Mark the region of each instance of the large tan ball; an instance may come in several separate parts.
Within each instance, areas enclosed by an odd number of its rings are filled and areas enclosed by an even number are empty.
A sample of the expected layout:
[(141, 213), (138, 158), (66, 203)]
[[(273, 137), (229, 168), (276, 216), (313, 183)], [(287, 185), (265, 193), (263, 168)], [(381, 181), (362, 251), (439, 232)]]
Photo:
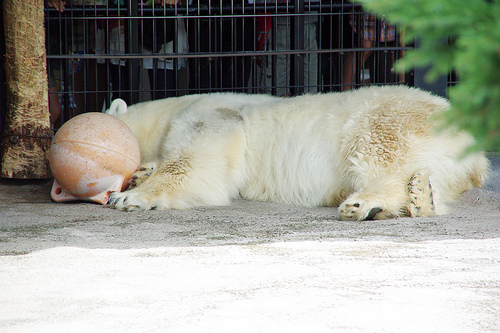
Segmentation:
[(82, 114), (67, 121), (57, 132), (52, 141), (49, 157), (52, 173), (55, 179), (51, 193), (52, 199), (57, 202), (76, 200), (87, 200), (107, 204), (111, 192), (125, 190), (130, 178), (140, 165), (140, 150), (137, 140), (131, 130), (120, 120), (112, 116), (101, 113), (91, 112)]

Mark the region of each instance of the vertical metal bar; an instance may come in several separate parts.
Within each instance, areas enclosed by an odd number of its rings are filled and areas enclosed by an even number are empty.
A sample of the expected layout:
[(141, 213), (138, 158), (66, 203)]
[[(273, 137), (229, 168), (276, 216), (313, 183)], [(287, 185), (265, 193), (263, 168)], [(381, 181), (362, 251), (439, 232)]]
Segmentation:
[[(138, 33), (139, 35), (138, 20), (136, 19), (138, 16), (138, 0), (130, 0), (127, 5), (128, 7), (128, 14), (129, 18), (126, 23), (127, 31), (127, 41), (126, 45), (127, 53), (136, 54), (140, 53), (139, 46)], [(140, 80), (137, 79), (140, 77), (140, 59), (128, 59), (129, 81), (129, 86), (131, 90), (131, 103), (133, 104), (139, 102), (140, 96), (139, 92), (140, 84)]]
[(301, 95), (304, 91), (304, 55), (299, 51), (304, 50), (304, 0), (293, 0), (294, 3), (293, 18), (291, 22), (291, 42), (292, 50), (296, 52), (291, 55), (290, 77), (291, 95)]
[[(67, 120), (74, 116), (74, 112), (70, 112), (69, 101), (70, 91), (69, 86), (70, 82), (69, 73), (69, 61), (67, 58), (61, 60), (61, 77), (63, 78), (64, 84), (61, 81), (61, 89), (64, 89), (63, 98), (64, 108), (64, 112), (67, 116)], [(70, 10), (70, 15), (67, 19), (63, 19), (61, 14), (59, 11), (59, 17), (60, 21), (64, 24), (64, 31), (62, 28), (61, 30), (64, 35), (62, 39), (62, 46), (60, 49), (60, 54), (63, 55), (67, 54), (68, 50), (68, 42), (69, 38), (68, 33), (69, 28), (71, 27), (73, 23), (72, 19), (73, 15), (73, 10)]]
[[(277, 72), (276, 74), (277, 68), (277, 60), (278, 56), (276, 55), (272, 55), (271, 58), (271, 69), (272, 75), (271, 84), (272, 88), (271, 91), (272, 95), (276, 95), (277, 93)], [(277, 22), (278, 20), (278, 16), (275, 17), (277, 18), (272, 19), (271, 22), (271, 26), (270, 31), (272, 40), (271, 41), (271, 50), (277, 50), (277, 34), (278, 26)], [(278, 11), (278, 3), (275, 3), (275, 12), (277, 15)], [(266, 70), (265, 75), (267, 75), (267, 71)]]

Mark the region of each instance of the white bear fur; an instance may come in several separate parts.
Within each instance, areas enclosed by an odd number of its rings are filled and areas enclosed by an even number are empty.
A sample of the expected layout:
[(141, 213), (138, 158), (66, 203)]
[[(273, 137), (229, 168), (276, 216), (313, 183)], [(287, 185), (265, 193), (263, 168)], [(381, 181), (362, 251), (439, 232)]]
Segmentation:
[(348, 92), (298, 96), (292, 98), (226, 93), (186, 96), (142, 103), (126, 107), (121, 100), (115, 101), (107, 112), (125, 122), (135, 134), (140, 144), (143, 167), (137, 174), (139, 186), (121, 193), (113, 193), (110, 198), (111, 205), (120, 210), (179, 209), (199, 206), (228, 205), (233, 198), (241, 197), (248, 200), (269, 201), (293, 205), (316, 206), (339, 206), (340, 218), (358, 220), (387, 218), (405, 215), (416, 216), (429, 216), (446, 213), (448, 204), (461, 193), (474, 187), (480, 187), (488, 168), (488, 161), (482, 152), (462, 157), (462, 152), (474, 141), (468, 134), (450, 131), (436, 132), (432, 126), (429, 117), (450, 107), (446, 100), (414, 88), (391, 86), (364, 88)]

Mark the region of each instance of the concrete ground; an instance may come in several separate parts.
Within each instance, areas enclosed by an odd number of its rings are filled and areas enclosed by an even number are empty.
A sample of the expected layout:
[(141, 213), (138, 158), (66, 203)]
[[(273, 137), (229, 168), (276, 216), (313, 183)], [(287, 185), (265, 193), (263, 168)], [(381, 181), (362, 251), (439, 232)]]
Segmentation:
[(449, 215), (430, 218), (402, 218), (383, 221), (340, 222), (335, 208), (309, 208), (235, 200), (230, 207), (202, 208), (181, 211), (117, 212), (108, 207), (90, 203), (52, 203), (49, 196), (51, 181), (25, 182), (0, 181), (0, 332), (193, 332), (500, 332), (500, 157), (492, 157), (493, 171), (485, 189), (466, 192), (453, 206)]

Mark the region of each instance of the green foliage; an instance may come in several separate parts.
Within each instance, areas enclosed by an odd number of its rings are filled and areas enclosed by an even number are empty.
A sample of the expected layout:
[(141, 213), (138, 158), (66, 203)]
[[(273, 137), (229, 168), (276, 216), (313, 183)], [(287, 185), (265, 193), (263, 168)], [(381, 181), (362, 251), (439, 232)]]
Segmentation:
[(382, 0), (359, 0), (366, 10), (385, 16), (391, 22), (399, 26), (402, 30), (405, 42), (410, 43), (417, 39), (421, 39), (421, 48), (407, 52), (404, 58), (397, 62), (396, 67), (399, 71), (410, 68), (431, 66), (425, 79), (431, 81), (442, 75), (447, 75), (451, 70), (455, 70), (460, 80), (458, 84), (449, 89), (449, 96), (452, 107), (445, 115), (447, 123), (469, 132), (476, 137), (477, 145), (473, 148), (494, 151), (500, 151), (500, 6), (498, 0)]

